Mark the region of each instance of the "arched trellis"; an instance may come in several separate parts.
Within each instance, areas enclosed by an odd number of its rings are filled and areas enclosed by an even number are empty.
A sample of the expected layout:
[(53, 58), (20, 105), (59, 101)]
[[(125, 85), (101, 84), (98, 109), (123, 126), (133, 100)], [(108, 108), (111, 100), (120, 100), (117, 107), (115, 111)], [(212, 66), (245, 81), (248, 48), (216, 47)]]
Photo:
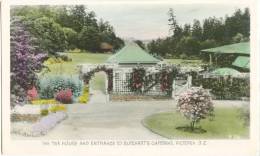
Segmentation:
[(113, 68), (109, 67), (108, 67), (105, 65), (98, 65), (96, 66), (91, 68), (89, 71), (83, 73), (82, 72), (80, 76), (83, 80), (85, 84), (85, 85), (89, 85), (89, 82), (94, 74), (98, 72), (102, 71), (106, 73), (108, 82), (107, 85), (107, 91), (110, 92), (113, 90)]

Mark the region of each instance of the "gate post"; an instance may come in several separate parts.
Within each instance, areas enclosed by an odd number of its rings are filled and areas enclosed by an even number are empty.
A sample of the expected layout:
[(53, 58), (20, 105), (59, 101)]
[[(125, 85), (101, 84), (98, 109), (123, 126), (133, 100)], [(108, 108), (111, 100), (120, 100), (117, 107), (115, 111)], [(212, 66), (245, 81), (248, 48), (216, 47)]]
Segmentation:
[(172, 89), (173, 87), (172, 92), (172, 98), (176, 99), (175, 98), (176, 86), (176, 82), (174, 78), (172, 85)]
[(190, 75), (188, 75), (188, 80), (187, 78), (188, 83), (188, 87), (189, 89), (192, 85), (192, 76)]

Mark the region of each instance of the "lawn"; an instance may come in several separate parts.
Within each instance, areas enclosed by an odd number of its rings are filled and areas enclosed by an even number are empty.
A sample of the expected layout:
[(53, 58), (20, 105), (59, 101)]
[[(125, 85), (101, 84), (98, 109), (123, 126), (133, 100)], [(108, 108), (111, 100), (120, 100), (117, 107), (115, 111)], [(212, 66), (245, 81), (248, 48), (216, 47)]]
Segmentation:
[[(95, 64), (104, 63), (109, 56), (112, 54), (89, 53), (85, 52), (87, 53), (67, 53), (68, 57), (72, 59), (72, 61), (70, 62), (59, 63), (48, 65), (50, 72), (47, 73), (43, 76), (54, 75), (77, 75), (78, 73), (77, 65), (79, 64), (90, 63)], [(91, 88), (95, 90), (100, 90), (104, 92), (105, 90), (105, 77), (104, 73), (100, 72), (101, 73), (96, 73), (93, 77), (90, 83), (91, 83)]]
[(50, 73), (48, 74), (70, 74), (68, 75), (74, 74), (78, 74), (77, 67), (78, 64), (91, 63), (95, 64), (104, 63), (109, 56), (111, 56), (111, 54), (90, 53), (85, 52), (87, 53), (67, 53), (68, 57), (72, 59), (72, 61), (70, 62), (59, 63), (50, 65), (47, 66), (50, 68)]
[(239, 117), (239, 112), (238, 108), (233, 107), (231, 108), (224, 107), (220, 108), (215, 108), (215, 117), (211, 122), (209, 119), (205, 119), (200, 122), (198, 126), (207, 131), (204, 133), (197, 133), (185, 132), (182, 130), (178, 130), (175, 128), (189, 125), (189, 121), (184, 118), (180, 113), (176, 112), (168, 112), (157, 114), (152, 115), (147, 117), (143, 120), (143, 125), (147, 128), (151, 130), (151, 131), (167, 138), (174, 139), (239, 139), (249, 138), (249, 127), (244, 125), (244, 120)]
[[(87, 63), (91, 63), (95, 64), (104, 63), (108, 57), (110, 57), (112, 54), (91, 53), (87, 52), (82, 52), (80, 53), (67, 53), (67, 54), (72, 60), (72, 62), (57, 63), (57, 64), (48, 65), (51, 71), (47, 74), (69, 74), (69, 75), (78, 73), (77, 69), (77, 65), (80, 64)], [(188, 66), (192, 66), (196, 65), (197, 66), (202, 64), (204, 63), (200, 60), (192, 60), (174, 59), (165, 59), (165, 61), (170, 63), (184, 65)]]

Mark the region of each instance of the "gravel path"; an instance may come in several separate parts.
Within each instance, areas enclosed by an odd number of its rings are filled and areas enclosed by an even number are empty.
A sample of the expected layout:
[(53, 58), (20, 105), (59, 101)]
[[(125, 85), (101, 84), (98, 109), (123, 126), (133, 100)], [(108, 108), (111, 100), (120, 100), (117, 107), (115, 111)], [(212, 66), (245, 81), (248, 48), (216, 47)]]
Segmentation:
[[(52, 130), (46, 135), (42, 137), (32, 138), (25, 137), (14, 135), (13, 136), (14, 139), (112, 139), (110, 140), (117, 139), (165, 139), (160, 136), (149, 131), (149, 130), (142, 126), (141, 122), (145, 117), (155, 113), (170, 111), (173, 111), (175, 106), (174, 101), (165, 100), (163, 101), (139, 101), (117, 102), (108, 102), (106, 96), (100, 92), (95, 91), (88, 104), (76, 104), (68, 105), (68, 113), (69, 117)], [(250, 103), (249, 102), (237, 101), (215, 101), (215, 104), (221, 106), (239, 106)]]

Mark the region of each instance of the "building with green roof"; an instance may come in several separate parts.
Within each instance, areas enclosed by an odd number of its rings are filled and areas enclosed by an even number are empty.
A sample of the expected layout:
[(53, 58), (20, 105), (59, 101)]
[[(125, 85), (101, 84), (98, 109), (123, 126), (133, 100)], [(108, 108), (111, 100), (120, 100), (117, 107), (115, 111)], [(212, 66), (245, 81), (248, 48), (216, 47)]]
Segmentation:
[(149, 54), (141, 48), (135, 43), (133, 42), (127, 42), (125, 46), (116, 53), (110, 57), (106, 60), (106, 63), (110, 63), (122, 65), (134, 65), (138, 64), (147, 65), (152, 65), (156, 64), (161, 61), (160, 60)]
[(232, 65), (240, 68), (247, 69), (249, 70), (250, 68), (250, 57), (246, 56), (238, 56), (234, 62), (233, 61)]
[(219, 66), (222, 67), (232, 67), (242, 71), (249, 71), (250, 69), (250, 42), (243, 42), (239, 43), (231, 44), (213, 48), (205, 49), (201, 50), (202, 53), (207, 54), (208, 54), (210, 64), (214, 64)]
[[(133, 93), (129, 85), (130, 80), (133, 69), (140, 66), (144, 68), (145, 72), (146, 75), (150, 75), (154, 77), (155, 77), (154, 73), (158, 73), (163, 66), (162, 62), (144, 50), (135, 43), (129, 41), (125, 41), (125, 46), (110, 57), (106, 60), (106, 64), (113, 66), (113, 93), (122, 95), (125, 94), (131, 94)], [(160, 83), (156, 82), (156, 84), (153, 80), (153, 82), (148, 82), (152, 84), (149, 85), (151, 85), (147, 91), (145, 91), (145, 95), (150, 95), (154, 96), (157, 95), (161, 95), (165, 96), (166, 92), (162, 91)]]
[(238, 43), (227, 45), (222, 46), (208, 49), (200, 50), (203, 52), (219, 54), (233, 54), (246, 55), (250, 55), (250, 43), (248, 42), (240, 42), (242, 43)]

